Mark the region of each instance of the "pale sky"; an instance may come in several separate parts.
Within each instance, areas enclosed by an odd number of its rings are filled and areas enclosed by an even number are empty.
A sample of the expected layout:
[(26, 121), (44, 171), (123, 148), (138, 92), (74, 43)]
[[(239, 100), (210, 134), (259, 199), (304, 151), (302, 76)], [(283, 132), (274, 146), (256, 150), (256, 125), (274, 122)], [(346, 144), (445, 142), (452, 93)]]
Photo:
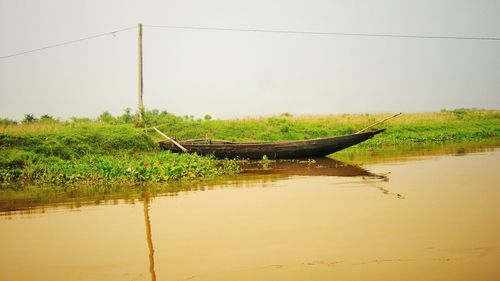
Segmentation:
[[(500, 109), (500, 41), (450, 40), (230, 32), (226, 31), (178, 30), (145, 27), (143, 32), (144, 64), (144, 103), (147, 108), (165, 110), (178, 115), (211, 115), (215, 118), (229, 118), (278, 114), (288, 112), (296, 115), (319, 114), (435, 111), (465, 107)], [(500, 37), (500, 1), (381, 0), (377, 1), (299, 1), (239, 0), (183, 1), (0, 0), (0, 57), (6, 55), (134, 26), (140, 23), (147, 25), (166, 25), (329, 32), (479, 37)], [(96, 117), (105, 110), (120, 115), (126, 107), (137, 109), (137, 28), (104, 37), (0, 60), (0, 117), (22, 119), (25, 113), (47, 114), (63, 118), (74, 116)]]

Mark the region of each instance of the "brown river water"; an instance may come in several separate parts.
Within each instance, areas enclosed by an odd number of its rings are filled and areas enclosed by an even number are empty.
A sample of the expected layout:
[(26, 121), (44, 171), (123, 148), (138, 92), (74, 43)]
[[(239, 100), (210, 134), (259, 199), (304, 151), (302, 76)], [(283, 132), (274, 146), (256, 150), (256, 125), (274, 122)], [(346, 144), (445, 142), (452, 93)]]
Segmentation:
[(245, 174), (215, 182), (206, 182), (162, 188), (97, 188), (59, 192), (40, 191), (4, 192), (0, 197), (0, 280), (304, 280), (500, 280), (500, 149), (492, 147), (459, 147), (438, 150), (417, 150), (400, 155), (383, 155), (343, 162), (327, 159), (262, 163), (248, 163)]

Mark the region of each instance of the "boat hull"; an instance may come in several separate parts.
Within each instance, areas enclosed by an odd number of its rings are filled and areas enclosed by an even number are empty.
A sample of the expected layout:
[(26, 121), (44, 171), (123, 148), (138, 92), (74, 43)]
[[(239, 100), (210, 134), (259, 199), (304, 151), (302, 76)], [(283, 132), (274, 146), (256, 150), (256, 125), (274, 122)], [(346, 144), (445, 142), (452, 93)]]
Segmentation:
[[(356, 134), (334, 137), (295, 141), (269, 142), (217, 142), (207, 143), (206, 141), (186, 142), (178, 142), (191, 153), (196, 153), (202, 155), (212, 155), (218, 158), (262, 159), (265, 154), (270, 159), (286, 159), (316, 157), (325, 156), (341, 150), (359, 143), (371, 138), (375, 135), (384, 131), (384, 129), (374, 131)], [(160, 144), (163, 149), (175, 152), (182, 152), (179, 148), (169, 141), (163, 141)]]

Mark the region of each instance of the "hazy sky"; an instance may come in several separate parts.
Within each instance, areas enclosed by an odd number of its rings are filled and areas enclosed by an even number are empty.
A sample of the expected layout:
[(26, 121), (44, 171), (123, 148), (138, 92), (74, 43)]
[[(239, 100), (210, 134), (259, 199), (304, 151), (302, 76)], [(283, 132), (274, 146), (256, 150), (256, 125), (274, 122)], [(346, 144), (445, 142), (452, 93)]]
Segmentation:
[[(144, 64), (144, 100), (146, 108), (166, 110), (175, 114), (201, 116), (209, 114), (216, 118), (227, 118), (276, 114), (287, 112), (294, 114), (335, 114), (339, 113), (432, 111), (465, 107), (500, 109), (500, 41), (447, 40), (256, 33), (145, 28), (143, 32)], [(133, 26), (139, 23), (150, 25), (169, 25), (332, 32), (398, 34), (444, 36), (500, 37), (500, 1), (381, 0), (377, 1), (312, 1), (226, 0), (184, 1), (0, 0), (0, 56)], [(75, 116), (95, 117), (105, 110), (117, 115), (128, 107), (137, 109), (137, 29), (78, 43), (0, 60), (0, 117), (21, 119), (25, 113), (48, 114), (64, 118)]]

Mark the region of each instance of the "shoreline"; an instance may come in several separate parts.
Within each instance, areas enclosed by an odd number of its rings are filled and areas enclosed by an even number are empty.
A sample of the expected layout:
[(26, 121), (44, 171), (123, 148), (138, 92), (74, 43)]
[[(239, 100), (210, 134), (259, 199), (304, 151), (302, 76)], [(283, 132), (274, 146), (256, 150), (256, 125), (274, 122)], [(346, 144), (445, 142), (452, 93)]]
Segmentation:
[[(0, 187), (0, 213), (5, 215), (45, 213), (48, 209), (59, 208), (67, 208), (71, 209), (89, 205), (116, 204), (117, 200), (131, 202), (144, 200), (146, 194), (151, 197), (166, 196), (178, 196), (183, 192), (222, 189), (229, 186), (242, 186), (260, 184), (264, 186), (272, 186), (273, 182), (298, 177), (308, 176), (363, 177), (373, 172), (369, 169), (375, 165), (384, 165), (391, 162), (412, 161), (427, 157), (453, 156), (495, 151), (500, 150), (500, 143), (449, 144), (442, 147), (428, 146), (422, 146), (411, 153), (402, 150), (398, 155), (391, 151), (386, 155), (384, 149), (365, 162), (359, 161), (347, 161), (335, 159), (329, 159), (333, 165), (325, 166), (325, 157), (323, 161), (280, 160), (267, 162), (261, 161), (254, 161), (242, 164), (247, 166), (250, 164), (249, 170), (244, 170), (239, 174), (225, 175), (180, 181), (129, 183), (97, 183), (83, 184), (79, 183), (58, 185), (50, 184), (7, 186)], [(384, 175), (372, 175), (379, 176), (383, 179)]]
[[(236, 160), (223, 160), (192, 154), (176, 154), (160, 150), (158, 146), (159, 137), (134, 126), (130, 118), (107, 116), (107, 120), (63, 122), (54, 120), (0, 126), (0, 183), (2, 187), (47, 184), (65, 185), (114, 184), (139, 185), (145, 183), (178, 182), (220, 177), (239, 173), (241, 168)], [(407, 114), (378, 126), (388, 129), (384, 133), (357, 145), (329, 156), (333, 158), (354, 163), (366, 161), (378, 154), (406, 152), (415, 146), (435, 146), (476, 142), (495, 146), (500, 144), (500, 111), (490, 110), (457, 110), (432, 113)], [(147, 114), (147, 125), (160, 127), (169, 134), (184, 139), (199, 137), (208, 133), (210, 138), (243, 141), (253, 140), (262, 141), (291, 140), (333, 136), (351, 133), (384, 116), (367, 114), (297, 117), (286, 114), (265, 118), (237, 120), (193, 120), (149, 110)]]

